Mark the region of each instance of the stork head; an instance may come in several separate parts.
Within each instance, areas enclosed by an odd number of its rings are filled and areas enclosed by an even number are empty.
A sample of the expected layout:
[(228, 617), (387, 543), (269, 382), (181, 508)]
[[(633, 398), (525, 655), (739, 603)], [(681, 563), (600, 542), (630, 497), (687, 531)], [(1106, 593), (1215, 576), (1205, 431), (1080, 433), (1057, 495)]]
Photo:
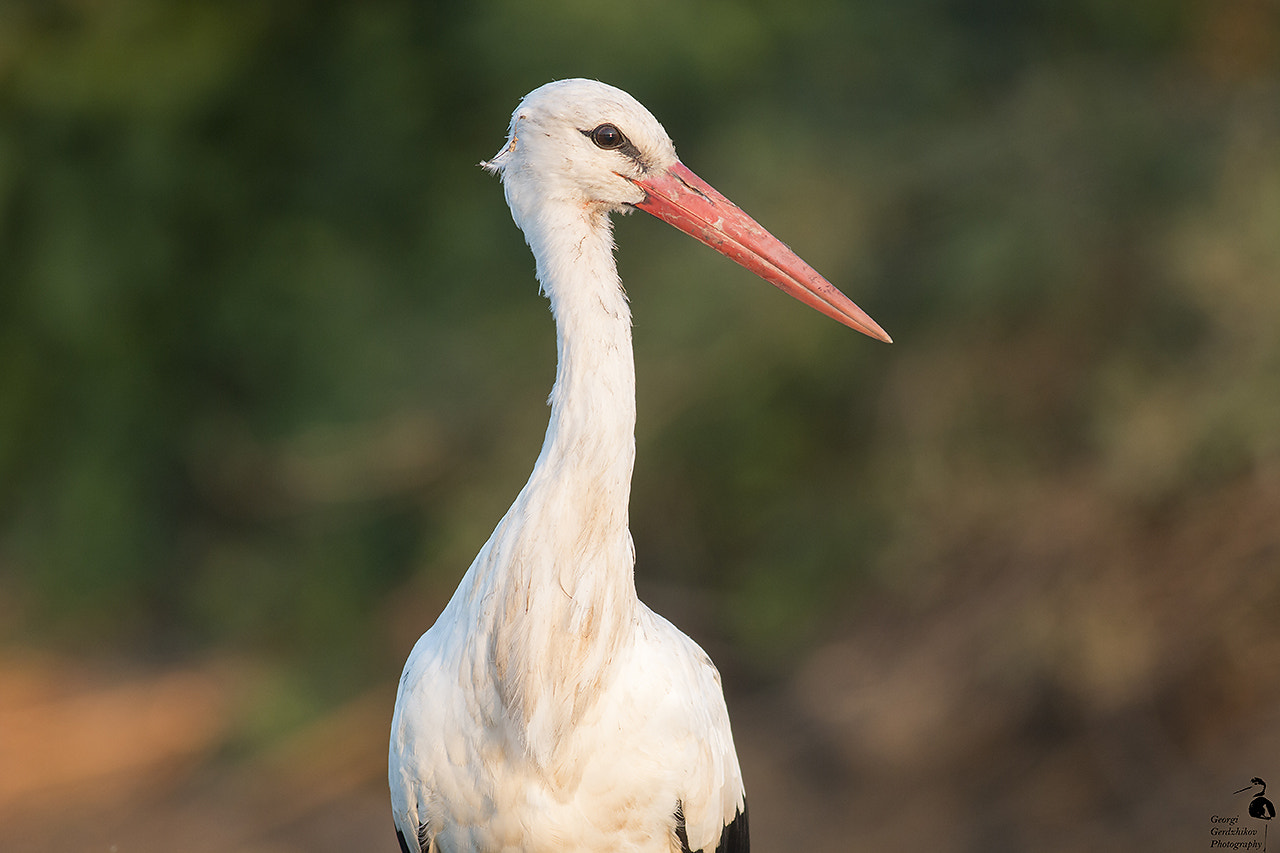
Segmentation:
[(635, 183), (651, 173), (661, 173), (677, 162), (674, 146), (661, 125), (638, 101), (620, 89), (593, 80), (571, 79), (549, 83), (528, 94), (513, 113), (506, 144), (484, 167), (501, 175), (508, 198), (514, 210), (555, 200), (611, 211), (624, 211), (644, 200), (645, 192)]
[(638, 101), (620, 89), (593, 80), (571, 79), (549, 83), (527, 94), (513, 114), (506, 143), (494, 158), (481, 165), (501, 176), (509, 205), (518, 224), (527, 233), (552, 207), (566, 205), (602, 219), (610, 212), (643, 209), (719, 251), (788, 294), (848, 326), (885, 342), (892, 340), (877, 323), (799, 257), (726, 198), (681, 163), (664, 128)]

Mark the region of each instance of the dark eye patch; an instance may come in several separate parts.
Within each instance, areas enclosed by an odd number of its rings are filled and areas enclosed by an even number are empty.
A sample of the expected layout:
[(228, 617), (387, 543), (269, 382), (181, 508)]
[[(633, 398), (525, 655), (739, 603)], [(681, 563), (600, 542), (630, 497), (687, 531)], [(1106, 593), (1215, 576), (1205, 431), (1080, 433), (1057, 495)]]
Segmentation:
[(648, 170), (649, 164), (647, 160), (637, 147), (628, 139), (616, 125), (606, 122), (592, 129), (580, 131), (586, 136), (600, 149), (605, 150), (617, 151), (634, 161), (641, 169)]

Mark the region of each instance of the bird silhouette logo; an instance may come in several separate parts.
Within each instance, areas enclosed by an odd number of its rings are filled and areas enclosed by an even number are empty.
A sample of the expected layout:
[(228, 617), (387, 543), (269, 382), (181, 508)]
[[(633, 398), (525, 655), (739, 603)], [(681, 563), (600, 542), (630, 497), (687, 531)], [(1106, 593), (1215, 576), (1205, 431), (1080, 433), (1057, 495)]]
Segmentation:
[[(1259, 777), (1253, 777), (1248, 785), (1233, 793), (1238, 794), (1243, 793), (1256, 787), (1260, 788), (1250, 801), (1247, 811), (1250, 816), (1258, 820), (1269, 821), (1276, 816), (1276, 808), (1269, 799), (1265, 797), (1266, 782)], [(1268, 826), (1264, 823), (1264, 834), (1263, 849), (1264, 853), (1266, 849), (1266, 838)]]
[(1253, 777), (1248, 785), (1234, 793), (1239, 794), (1256, 787), (1261, 788), (1252, 798), (1248, 807), (1248, 812), (1250, 816), (1267, 822), (1276, 816), (1276, 809), (1269, 799), (1265, 798), (1266, 782), (1258, 777)]

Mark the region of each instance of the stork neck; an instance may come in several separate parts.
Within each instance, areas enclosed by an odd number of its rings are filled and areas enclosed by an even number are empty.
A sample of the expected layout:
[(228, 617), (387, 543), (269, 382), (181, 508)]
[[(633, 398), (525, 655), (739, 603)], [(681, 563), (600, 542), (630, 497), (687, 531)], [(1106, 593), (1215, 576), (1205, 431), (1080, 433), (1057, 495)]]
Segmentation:
[(490, 644), (483, 654), (492, 663), (503, 702), (532, 759), (545, 768), (562, 756), (561, 745), (595, 697), (629, 632), (637, 605), (627, 507), (634, 459), (635, 385), (629, 309), (617, 275), (608, 218), (577, 207), (572, 218), (557, 218), (555, 228), (525, 230), (538, 261), (538, 275), (555, 315), (559, 358), (546, 437), (532, 475), (485, 550), (477, 592), (491, 621)]
[[(610, 221), (604, 213), (576, 210), (575, 228), (562, 227), (540, 235), (543, 246), (529, 240), (538, 258), (538, 277), (550, 302), (557, 329), (557, 374), (550, 398), (551, 418), (537, 468), (580, 491), (589, 485), (589, 495), (594, 503), (607, 502), (620, 512), (616, 520), (625, 530), (626, 508), (634, 459), (635, 383), (630, 310), (616, 270)], [(590, 508), (593, 517), (600, 507)]]

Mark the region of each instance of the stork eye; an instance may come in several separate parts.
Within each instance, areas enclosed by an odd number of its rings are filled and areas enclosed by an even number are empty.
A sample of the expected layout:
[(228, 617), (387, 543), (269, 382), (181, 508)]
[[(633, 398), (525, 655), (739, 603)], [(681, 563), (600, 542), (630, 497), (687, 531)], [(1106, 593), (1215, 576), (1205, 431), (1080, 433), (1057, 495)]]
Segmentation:
[(606, 150), (618, 149), (627, 143), (626, 138), (616, 126), (608, 123), (598, 126), (588, 134), (597, 147)]

